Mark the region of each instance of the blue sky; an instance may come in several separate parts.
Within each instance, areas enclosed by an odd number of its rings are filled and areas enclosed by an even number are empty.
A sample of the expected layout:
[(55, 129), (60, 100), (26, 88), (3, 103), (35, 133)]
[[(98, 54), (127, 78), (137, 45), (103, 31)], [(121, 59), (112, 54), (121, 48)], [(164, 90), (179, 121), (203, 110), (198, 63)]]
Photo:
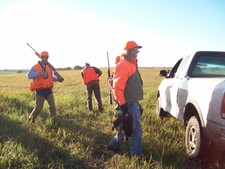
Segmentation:
[(96, 66), (103, 67), (107, 67), (106, 53), (108, 50), (111, 65), (113, 65), (115, 57), (123, 52), (123, 47), (126, 41), (133, 40), (144, 47), (140, 50), (139, 57), (139, 66), (173, 66), (178, 59), (187, 55), (193, 51), (198, 50), (216, 50), (225, 51), (225, 0), (162, 0), (103, 0), (54, 0), (4, 0), (0, 2), (0, 16), (1, 20), (0, 35), (0, 46), (1, 56), (0, 69), (10, 69), (14, 68), (25, 69), (29, 68), (38, 61), (32, 50), (26, 45), (28, 41), (37, 51), (48, 50), (51, 56), (49, 60), (56, 67), (72, 67), (76, 65), (82, 65), (86, 62)]

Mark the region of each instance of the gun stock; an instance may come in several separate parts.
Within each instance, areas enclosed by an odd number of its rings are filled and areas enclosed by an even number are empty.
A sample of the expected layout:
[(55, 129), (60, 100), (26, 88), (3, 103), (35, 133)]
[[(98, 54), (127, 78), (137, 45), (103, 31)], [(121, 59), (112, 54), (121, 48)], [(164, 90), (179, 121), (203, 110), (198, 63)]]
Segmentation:
[(56, 70), (53, 66), (53, 64), (52, 66), (49, 62), (47, 63), (53, 71), (55, 76), (57, 77), (59, 82), (63, 82), (64, 80), (64, 79)]

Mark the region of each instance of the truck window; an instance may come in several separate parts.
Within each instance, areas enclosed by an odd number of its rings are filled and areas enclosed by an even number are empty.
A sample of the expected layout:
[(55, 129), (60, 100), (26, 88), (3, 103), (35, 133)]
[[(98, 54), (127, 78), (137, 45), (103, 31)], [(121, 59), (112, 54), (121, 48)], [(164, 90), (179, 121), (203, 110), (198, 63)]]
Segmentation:
[(191, 55), (184, 57), (183, 60), (180, 65), (177, 71), (176, 77), (179, 78), (184, 77), (186, 75), (186, 71), (188, 68), (189, 67), (186, 67), (190, 65), (186, 63), (189, 62), (190, 58), (189, 60), (190, 56)]
[(225, 77), (225, 53), (223, 52), (199, 52), (198, 54), (197, 52), (195, 59), (194, 59), (192, 64), (190, 67), (189, 72), (189, 76), (194, 77)]
[(182, 58), (179, 60), (178, 61), (174, 66), (170, 72), (168, 77), (166, 78), (174, 78), (178, 68), (183, 58)]

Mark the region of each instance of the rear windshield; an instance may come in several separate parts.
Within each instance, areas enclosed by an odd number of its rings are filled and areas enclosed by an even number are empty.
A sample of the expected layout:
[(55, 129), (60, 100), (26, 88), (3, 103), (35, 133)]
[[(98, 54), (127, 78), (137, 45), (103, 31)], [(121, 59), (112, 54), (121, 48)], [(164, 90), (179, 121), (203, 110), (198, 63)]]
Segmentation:
[(189, 76), (196, 77), (225, 77), (225, 52), (198, 52), (200, 53), (196, 53), (196, 55), (190, 67), (189, 72)]

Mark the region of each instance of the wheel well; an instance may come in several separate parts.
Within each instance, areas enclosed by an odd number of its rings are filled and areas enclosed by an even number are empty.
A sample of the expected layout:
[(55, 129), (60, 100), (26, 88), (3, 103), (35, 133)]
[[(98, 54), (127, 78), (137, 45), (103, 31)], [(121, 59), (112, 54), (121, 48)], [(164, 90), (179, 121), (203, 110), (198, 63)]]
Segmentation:
[(198, 112), (194, 105), (190, 103), (188, 103), (185, 108), (184, 117), (184, 123), (186, 127), (189, 120), (192, 116), (196, 116), (196, 117), (199, 122), (201, 129), (203, 133), (204, 138), (208, 138), (207, 135), (205, 127), (203, 127), (204, 125), (202, 117), (200, 117)]
[(198, 118), (199, 122), (201, 122), (199, 118), (198, 112), (197, 111), (193, 104), (189, 103), (188, 103), (185, 108), (184, 117), (184, 122), (186, 127), (189, 120), (192, 116), (196, 116)]
[(201, 134), (204, 144), (208, 144), (206, 145), (209, 146), (210, 140), (208, 138), (206, 130), (201, 114), (198, 114), (201, 112), (198, 112), (198, 111), (194, 105), (190, 103), (188, 103), (185, 108), (184, 115), (184, 125), (187, 126), (187, 124), (191, 117), (194, 116), (196, 117), (198, 121), (200, 126)]

